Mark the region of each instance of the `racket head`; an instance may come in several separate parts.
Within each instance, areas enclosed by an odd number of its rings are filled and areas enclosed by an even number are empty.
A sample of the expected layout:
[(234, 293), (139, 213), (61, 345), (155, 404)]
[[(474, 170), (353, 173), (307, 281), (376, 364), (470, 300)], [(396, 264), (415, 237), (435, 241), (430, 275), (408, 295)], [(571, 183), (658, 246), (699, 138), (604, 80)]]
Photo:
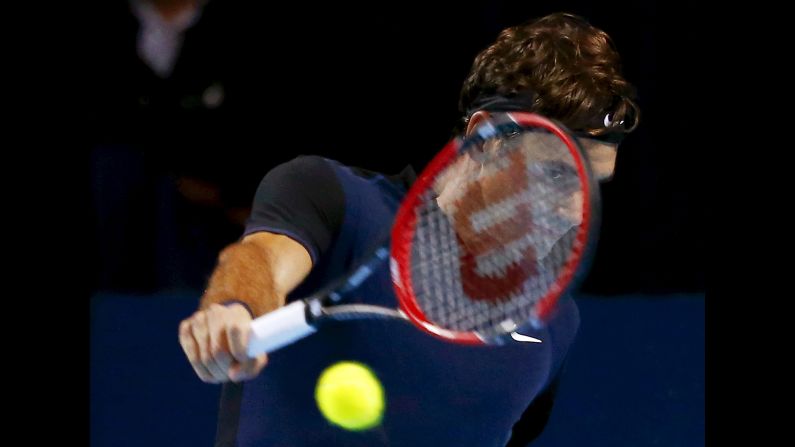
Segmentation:
[(502, 344), (515, 331), (529, 326), (540, 328), (548, 322), (560, 297), (574, 289), (587, 273), (597, 239), (600, 207), (598, 187), (582, 148), (569, 131), (559, 123), (536, 114), (511, 112), (493, 115), (466, 138), (454, 138), (426, 167), (408, 192), (397, 213), (392, 231), (390, 258), (392, 279), (401, 309), (414, 324), (432, 335), (461, 344)]

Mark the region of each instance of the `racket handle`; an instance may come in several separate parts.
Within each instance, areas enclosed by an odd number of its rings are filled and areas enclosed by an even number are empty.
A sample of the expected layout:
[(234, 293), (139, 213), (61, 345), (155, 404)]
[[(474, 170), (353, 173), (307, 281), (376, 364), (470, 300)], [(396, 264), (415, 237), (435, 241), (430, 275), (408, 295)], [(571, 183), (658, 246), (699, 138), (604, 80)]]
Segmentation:
[(316, 332), (315, 328), (306, 321), (306, 308), (307, 304), (303, 301), (296, 301), (281, 308), (266, 314), (252, 321), (249, 336), (247, 351), (250, 357), (255, 357), (261, 354), (272, 352), (282, 347)]

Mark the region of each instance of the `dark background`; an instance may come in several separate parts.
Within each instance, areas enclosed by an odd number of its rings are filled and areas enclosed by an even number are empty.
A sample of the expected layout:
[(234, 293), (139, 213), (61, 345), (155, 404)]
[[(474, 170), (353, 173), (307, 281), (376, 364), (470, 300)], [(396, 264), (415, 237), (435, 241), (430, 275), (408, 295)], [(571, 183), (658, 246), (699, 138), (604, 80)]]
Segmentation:
[[(88, 141), (92, 151), (92, 189), (94, 218), (96, 263), (92, 289), (154, 291), (171, 287), (202, 287), (218, 250), (238, 237), (242, 228), (227, 216), (248, 207), (257, 184), (268, 169), (299, 154), (318, 154), (370, 169), (394, 174), (409, 163), (419, 171), (449, 138), (458, 118), (458, 91), (475, 55), (489, 44), (504, 27), (555, 11), (580, 13), (612, 36), (623, 58), (625, 75), (637, 88), (642, 117), (640, 127), (621, 145), (614, 179), (603, 185), (603, 230), (592, 272), (584, 287), (587, 292), (605, 294), (699, 291), (705, 288), (703, 227), (706, 203), (702, 188), (701, 150), (687, 138), (695, 117), (683, 113), (698, 83), (690, 54), (690, 28), (685, 14), (669, 19), (672, 6), (646, 2), (557, 2), (551, 6), (535, 2), (503, 1), (478, 2), (465, 6), (431, 9), (423, 2), (364, 3), (356, 7), (327, 2), (310, 7), (293, 1), (277, 5), (228, 1), (210, 1), (197, 25), (187, 32), (184, 46), (171, 79), (157, 79), (135, 54), (136, 21), (123, 2), (106, 2), (95, 16), (96, 51), (89, 77), (95, 98)], [(174, 179), (184, 175), (217, 186), (222, 204), (201, 205), (175, 192)], [(221, 86), (225, 98), (215, 109), (202, 104), (201, 95), (212, 85)], [(101, 273), (122, 258), (129, 260), (114, 273)], [(165, 220), (162, 209), (171, 206), (175, 211)], [(172, 265), (156, 265), (169, 256)], [(158, 176), (168, 179), (152, 187)]]

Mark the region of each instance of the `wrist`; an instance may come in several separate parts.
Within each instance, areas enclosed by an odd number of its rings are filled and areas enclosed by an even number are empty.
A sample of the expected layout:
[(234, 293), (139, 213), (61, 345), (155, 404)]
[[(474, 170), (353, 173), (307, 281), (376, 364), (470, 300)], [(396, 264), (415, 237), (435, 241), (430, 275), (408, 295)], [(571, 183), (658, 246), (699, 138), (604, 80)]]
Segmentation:
[(245, 308), (249, 315), (253, 318), (254, 318), (254, 314), (250, 306), (245, 302), (241, 300), (237, 299), (229, 299), (219, 304), (221, 304), (226, 307), (229, 307), (233, 305), (238, 304)]

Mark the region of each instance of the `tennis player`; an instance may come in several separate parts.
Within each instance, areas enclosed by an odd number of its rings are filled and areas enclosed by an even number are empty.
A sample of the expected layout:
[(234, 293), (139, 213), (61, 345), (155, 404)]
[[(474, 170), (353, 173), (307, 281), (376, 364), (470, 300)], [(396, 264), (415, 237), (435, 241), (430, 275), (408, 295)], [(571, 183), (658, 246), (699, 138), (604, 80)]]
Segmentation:
[[(344, 274), (389, 234), (394, 215), (415, 174), (410, 167), (394, 176), (371, 172), (317, 156), (302, 156), (275, 168), (264, 177), (256, 192), (252, 211), (241, 239), (223, 250), (196, 312), (178, 326), (181, 346), (200, 380), (222, 385), (216, 446), (362, 446), (385, 445), (482, 446), (526, 445), (538, 436), (547, 422), (568, 351), (580, 323), (577, 308), (571, 297), (564, 297), (550, 325), (530, 335), (542, 343), (517, 342), (498, 347), (460, 346), (431, 337), (408, 324), (376, 321), (356, 321), (330, 325), (318, 333), (272, 354), (251, 358), (246, 357), (247, 331), (252, 319), (306, 296)], [(533, 112), (558, 120), (575, 133), (600, 181), (612, 177), (619, 142), (638, 125), (638, 113), (633, 86), (622, 76), (619, 57), (609, 36), (580, 16), (557, 13), (502, 30), (496, 41), (478, 55), (460, 93), (461, 132), (470, 133), (493, 115), (513, 111)], [(347, 433), (326, 423), (314, 405), (313, 389), (318, 376), (325, 367), (340, 360), (359, 360), (374, 369), (384, 385), (387, 399), (386, 414), (380, 427), (363, 433)], [(387, 265), (363, 283), (347, 301), (397, 307)]]

